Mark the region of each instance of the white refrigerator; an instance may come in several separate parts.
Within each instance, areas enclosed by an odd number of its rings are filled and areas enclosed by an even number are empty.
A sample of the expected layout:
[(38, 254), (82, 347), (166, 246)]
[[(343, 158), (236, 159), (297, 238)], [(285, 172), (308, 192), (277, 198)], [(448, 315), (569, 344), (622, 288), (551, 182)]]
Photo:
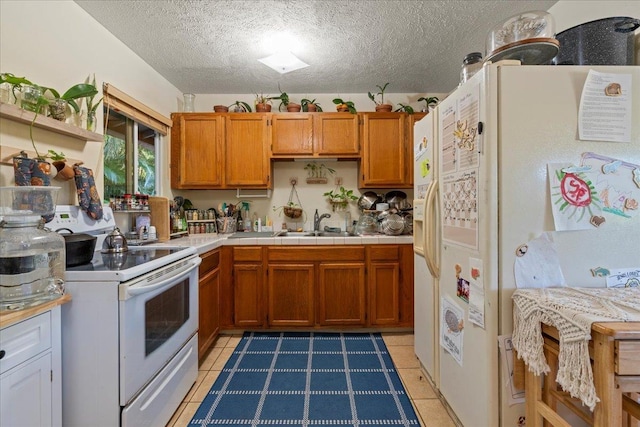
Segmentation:
[[(604, 287), (613, 274), (640, 268), (640, 213), (637, 208), (640, 195), (640, 66), (522, 66), (513, 60), (488, 65), (452, 93), (414, 127), (414, 151), (415, 351), (423, 369), (462, 425), (469, 427), (517, 427), (523, 421), (524, 405), (511, 380), (512, 361), (499, 349), (499, 337), (512, 334), (512, 295), (517, 285), (540, 286)], [(602, 141), (615, 138), (623, 142)], [(501, 344), (509, 349), (508, 339)]]

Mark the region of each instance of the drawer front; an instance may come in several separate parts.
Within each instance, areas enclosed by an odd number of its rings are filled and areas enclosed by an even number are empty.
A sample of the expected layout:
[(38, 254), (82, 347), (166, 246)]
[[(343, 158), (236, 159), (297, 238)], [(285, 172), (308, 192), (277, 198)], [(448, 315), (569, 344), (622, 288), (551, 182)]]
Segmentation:
[(214, 270), (219, 267), (220, 261), (220, 249), (215, 249), (215, 250), (208, 252), (202, 256), (202, 262), (199, 268), (199, 276), (202, 277), (208, 273)]
[(234, 262), (262, 262), (262, 247), (233, 247), (233, 256)]
[(392, 260), (394, 261), (399, 259), (399, 247), (396, 245), (382, 245), (378, 246), (373, 246), (369, 247), (370, 260), (373, 261)]
[(342, 261), (364, 261), (365, 250), (363, 246), (348, 246), (296, 246), (298, 247), (284, 246), (280, 247), (276, 246), (269, 247), (268, 254), (268, 260), (276, 262), (313, 262), (317, 261), (321, 262)]
[(627, 341), (621, 340), (615, 342), (616, 360), (616, 373), (619, 375), (640, 375), (640, 341)]
[(51, 312), (49, 311), (41, 314), (5, 328), (0, 331), (0, 350), (4, 351), (4, 355), (0, 361), (0, 374), (3, 373), (47, 349), (51, 348)]

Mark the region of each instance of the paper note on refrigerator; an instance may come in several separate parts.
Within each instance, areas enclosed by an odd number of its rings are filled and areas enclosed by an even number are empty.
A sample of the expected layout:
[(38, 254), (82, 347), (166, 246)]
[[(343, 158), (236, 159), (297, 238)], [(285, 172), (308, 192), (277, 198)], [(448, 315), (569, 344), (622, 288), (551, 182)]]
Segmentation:
[(484, 319), (485, 311), (485, 293), (483, 277), (483, 267), (482, 260), (475, 258), (469, 258), (470, 289), (469, 296), (469, 321), (483, 328), (485, 327)]
[(576, 166), (570, 163), (548, 163), (548, 169), (551, 203), (555, 227), (556, 231), (592, 229), (603, 224), (605, 220), (601, 215), (601, 201), (593, 183), (594, 173), (590, 168)]
[(472, 249), (478, 249), (478, 203), (477, 170), (469, 170), (469, 171), (453, 173), (442, 177), (441, 217), (442, 237), (443, 241)]
[(532, 240), (516, 249), (516, 257), (514, 265), (515, 280), (517, 288), (541, 288), (566, 286), (566, 282), (561, 269), (557, 252), (555, 246), (548, 233), (545, 233), (537, 238)]
[(629, 268), (625, 269), (615, 269), (611, 270), (606, 278), (606, 283), (608, 288), (640, 287), (640, 268)]
[(440, 336), (440, 344), (456, 361), (461, 367), (463, 364), (464, 321), (464, 311), (451, 299), (445, 296), (441, 298), (441, 302), (440, 323), (441, 327)]
[(632, 112), (632, 81), (631, 74), (602, 73), (590, 69), (583, 88), (580, 101), (578, 127), (579, 139), (583, 140), (598, 141), (631, 142)]

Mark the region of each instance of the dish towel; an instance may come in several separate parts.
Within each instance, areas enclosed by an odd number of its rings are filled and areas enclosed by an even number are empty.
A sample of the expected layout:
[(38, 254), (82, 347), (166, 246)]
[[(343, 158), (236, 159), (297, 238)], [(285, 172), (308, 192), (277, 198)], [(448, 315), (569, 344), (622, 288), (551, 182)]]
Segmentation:
[(80, 208), (86, 212), (93, 220), (100, 220), (103, 216), (103, 212), (101, 200), (96, 188), (92, 170), (78, 165), (74, 165), (75, 179), (76, 186), (78, 197), (78, 201)]
[(523, 359), (529, 370), (537, 375), (548, 373), (550, 369), (544, 355), (541, 322), (556, 328), (559, 332), (560, 348), (558, 359), (559, 366), (556, 380), (572, 397), (578, 398), (593, 411), (599, 399), (596, 395), (588, 347), (591, 336), (591, 326), (593, 322), (629, 321), (640, 322), (640, 288), (545, 288), (541, 289), (517, 289), (512, 296), (514, 304), (513, 314), (514, 324), (512, 342), (518, 353), (518, 357)]

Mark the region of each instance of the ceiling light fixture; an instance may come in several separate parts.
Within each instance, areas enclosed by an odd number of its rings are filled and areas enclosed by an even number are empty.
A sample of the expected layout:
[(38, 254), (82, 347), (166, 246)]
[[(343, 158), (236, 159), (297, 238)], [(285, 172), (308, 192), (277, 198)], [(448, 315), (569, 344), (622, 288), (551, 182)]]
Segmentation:
[(299, 59), (289, 51), (281, 51), (264, 58), (258, 59), (258, 61), (266, 65), (281, 74), (283, 74), (310, 66)]

